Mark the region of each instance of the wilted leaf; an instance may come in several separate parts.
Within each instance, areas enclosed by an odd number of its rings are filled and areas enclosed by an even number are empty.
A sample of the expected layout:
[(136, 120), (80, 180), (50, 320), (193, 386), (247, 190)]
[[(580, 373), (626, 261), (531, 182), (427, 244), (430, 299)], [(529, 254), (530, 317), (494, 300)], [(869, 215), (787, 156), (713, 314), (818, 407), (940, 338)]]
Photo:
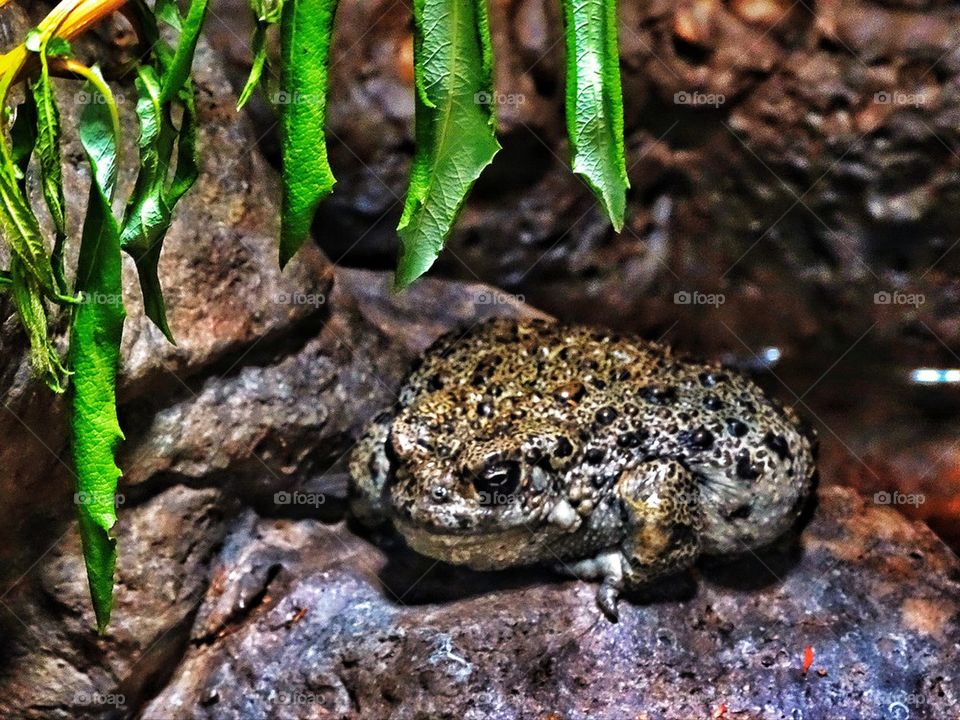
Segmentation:
[(63, 392), (66, 378), (68, 374), (61, 361), (58, 351), (50, 339), (47, 315), (42, 293), (32, 276), (25, 270), (21, 261), (16, 257), (11, 260), (10, 284), (14, 304), (29, 340), (31, 349), (31, 363), (34, 374), (39, 378), (53, 391), (57, 393)]

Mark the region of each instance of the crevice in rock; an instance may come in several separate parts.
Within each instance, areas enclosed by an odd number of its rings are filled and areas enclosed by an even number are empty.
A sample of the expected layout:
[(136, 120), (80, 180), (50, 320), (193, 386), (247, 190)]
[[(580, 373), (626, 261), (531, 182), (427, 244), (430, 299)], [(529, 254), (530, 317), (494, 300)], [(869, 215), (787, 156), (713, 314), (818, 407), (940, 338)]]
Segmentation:
[(283, 563), (276, 562), (267, 567), (262, 583), (255, 593), (246, 598), (242, 606), (234, 606), (231, 611), (218, 626), (215, 631), (206, 632), (193, 638), (190, 643), (194, 647), (208, 646), (231, 634), (241, 627), (260, 607), (264, 602), (270, 588), (283, 569)]

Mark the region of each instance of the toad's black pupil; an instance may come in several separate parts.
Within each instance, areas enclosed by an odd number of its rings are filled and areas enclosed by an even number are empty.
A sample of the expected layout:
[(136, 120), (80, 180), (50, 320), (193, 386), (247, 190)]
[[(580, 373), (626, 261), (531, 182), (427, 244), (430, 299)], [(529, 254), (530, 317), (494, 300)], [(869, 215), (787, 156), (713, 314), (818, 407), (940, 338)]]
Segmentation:
[(481, 499), (494, 504), (499, 504), (509, 502), (509, 496), (513, 494), (519, 486), (521, 474), (519, 463), (513, 461), (497, 462), (485, 468), (473, 478), (474, 487), (481, 496)]

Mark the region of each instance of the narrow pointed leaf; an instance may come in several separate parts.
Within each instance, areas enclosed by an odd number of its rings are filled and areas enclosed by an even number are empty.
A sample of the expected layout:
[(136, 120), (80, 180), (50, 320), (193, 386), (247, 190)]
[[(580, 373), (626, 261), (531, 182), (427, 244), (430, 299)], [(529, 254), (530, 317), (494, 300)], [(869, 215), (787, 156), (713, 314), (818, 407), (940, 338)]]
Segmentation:
[(172, 152), (173, 129), (167, 129), (163, 106), (160, 101), (161, 89), (160, 80), (152, 67), (146, 66), (139, 69), (135, 85), (138, 95), (136, 110), (140, 126), (140, 171), (126, 209), (121, 231), (122, 248), (133, 258), (137, 268), (146, 314), (172, 342), (172, 334), (166, 319), (165, 305), (158, 275), (158, 265), (164, 236), (172, 219), (172, 208), (167, 201), (165, 187), (167, 170)]
[(22, 272), (32, 277), (36, 285), (47, 297), (62, 302), (69, 302), (73, 299), (64, 296), (59, 290), (50, 260), (43, 243), (42, 232), (38, 220), (30, 207), (18, 182), (17, 171), (8, 155), (3, 161), (6, 167), (0, 167), (0, 228), (12, 251), (22, 264)]
[(623, 227), (628, 182), (625, 164), (623, 130), (623, 110), (617, 39), (616, 0), (562, 0), (564, 11), (567, 66), (566, 81), (566, 112), (568, 133), (572, 152), (572, 170), (584, 178), (601, 202), (615, 229), (619, 231)]
[(208, 0), (191, 0), (186, 16), (182, 21), (180, 38), (173, 58), (164, 75), (160, 103), (168, 103), (173, 100), (188, 81), (199, 37), (208, 7)]
[(36, 153), (39, 160), (40, 177), (44, 198), (53, 223), (55, 236), (51, 262), (60, 292), (66, 293), (66, 284), (63, 257), (66, 234), (66, 204), (64, 196), (61, 163), (61, 129), (60, 114), (49, 73), (47, 57), (47, 43), (41, 43), (39, 50), (41, 69), (40, 75), (33, 84), (33, 93), (37, 115)]
[[(117, 139), (106, 103), (94, 102), (86, 107), (81, 117), (80, 137), (91, 168), (92, 179), (78, 262), (76, 286), (83, 299), (76, 311), (71, 333), (69, 357), (73, 374), (71, 441), (77, 477), (77, 510), (89, 585), (98, 627), (102, 633), (109, 621), (113, 602), (113, 586), (116, 561), (116, 541), (111, 532), (116, 521), (115, 492), (121, 472), (114, 459), (115, 448), (123, 438), (117, 418), (115, 387), (120, 357), (120, 344), (125, 314), (122, 298), (121, 253), (119, 227), (112, 213), (110, 200), (116, 176)], [(86, 87), (92, 97), (99, 92), (92, 83)]]
[(266, 34), (268, 29), (279, 22), (282, 16), (283, 0), (250, 0), (250, 6), (256, 23), (251, 42), (251, 47), (253, 58), (250, 74), (243, 90), (238, 100), (238, 109), (243, 108), (259, 85), (267, 62)]
[[(50, 340), (48, 321), (41, 290), (34, 279), (25, 270), (20, 260), (15, 256), (11, 262), (11, 270), (0, 273), (0, 289), (11, 290), (11, 295), (22, 324), (27, 333), (31, 348), (31, 363), (34, 374), (55, 392), (62, 392), (67, 374), (58, 352)], [(10, 132), (11, 143), (10, 158), (18, 177), (17, 187), (21, 195), (25, 194), (26, 171), (37, 141), (37, 118), (36, 107), (32, 94), (27, 94), (25, 101), (18, 106), (15, 122)]]
[[(135, 85), (138, 93), (137, 114), (140, 125), (140, 170), (134, 190), (128, 202), (121, 228), (121, 245), (136, 263), (146, 314), (170, 341), (175, 342), (166, 317), (166, 310), (158, 270), (163, 241), (171, 223), (174, 206), (194, 183), (199, 172), (196, 154), (197, 130), (194, 89), (189, 73), (207, 3), (200, 0), (193, 0), (186, 16), (181, 22), (182, 32), (173, 55), (165, 42), (160, 39), (153, 18), (141, 6), (133, 6), (143, 23), (145, 36), (154, 39), (155, 66), (141, 66)], [(175, 104), (183, 110), (179, 128), (172, 123), (171, 113)]]
[(396, 278), (397, 287), (405, 287), (427, 270), (440, 253), (471, 187), (500, 148), (496, 139), (490, 38), (486, 0), (414, 0), (415, 39), (414, 52), (416, 91), (416, 152), (404, 209), (398, 229), (402, 245)]
[(266, 39), (267, 25), (259, 21), (254, 30), (251, 43), (251, 49), (253, 56), (253, 60), (247, 81), (238, 99), (237, 107), (238, 111), (245, 106), (259, 85), (266, 65), (267, 55)]
[(50, 338), (47, 316), (42, 293), (35, 280), (25, 269), (20, 259), (15, 257), (11, 261), (11, 269), (10, 282), (14, 304), (29, 340), (31, 348), (31, 363), (34, 374), (39, 378), (55, 393), (63, 393), (66, 378), (68, 374), (61, 361), (60, 356)]
[(282, 74), (281, 89), (276, 98), (280, 108), (283, 134), (282, 151), (284, 168), (280, 248), (280, 266), (284, 267), (310, 235), (311, 227), (318, 203), (332, 191), (335, 180), (329, 165), (324, 137), (328, 69), (327, 64), (337, 0), (285, 0), (281, 22)]

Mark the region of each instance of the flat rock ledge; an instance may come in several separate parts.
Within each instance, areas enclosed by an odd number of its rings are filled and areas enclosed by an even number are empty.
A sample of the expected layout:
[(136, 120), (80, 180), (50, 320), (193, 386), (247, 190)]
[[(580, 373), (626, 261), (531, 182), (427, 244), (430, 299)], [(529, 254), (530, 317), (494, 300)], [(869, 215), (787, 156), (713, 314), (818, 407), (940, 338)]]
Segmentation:
[(143, 720), (199, 718), (325, 718), (614, 720), (716, 718), (960, 718), (960, 562), (931, 531), (840, 487), (823, 488), (812, 520), (800, 536), (762, 554), (697, 569), (693, 576), (666, 583), (658, 596), (624, 602), (620, 624), (607, 623), (594, 607), (592, 586), (535, 571), (482, 574), (438, 564), (392, 545), (386, 552), (341, 524), (248, 516), (235, 527), (214, 570), (214, 579), (195, 620), (189, 650), (165, 688), (143, 709)]

